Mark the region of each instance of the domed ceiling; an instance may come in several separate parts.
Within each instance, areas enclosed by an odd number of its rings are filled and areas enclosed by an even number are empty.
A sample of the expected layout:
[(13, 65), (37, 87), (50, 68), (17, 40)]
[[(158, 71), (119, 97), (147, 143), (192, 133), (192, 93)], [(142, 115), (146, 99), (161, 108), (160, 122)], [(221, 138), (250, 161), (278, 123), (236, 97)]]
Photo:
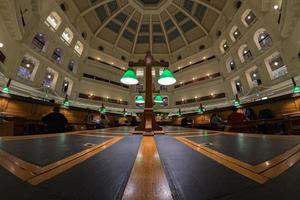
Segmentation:
[(158, 54), (170, 56), (175, 52), (188, 46), (193, 43), (204, 38), (209, 35), (218, 18), (221, 14), (227, 0), (73, 0), (92, 33), (94, 38), (96, 37), (113, 48), (120, 48), (129, 54), (127, 55), (143, 54), (150, 50), (154, 54)]

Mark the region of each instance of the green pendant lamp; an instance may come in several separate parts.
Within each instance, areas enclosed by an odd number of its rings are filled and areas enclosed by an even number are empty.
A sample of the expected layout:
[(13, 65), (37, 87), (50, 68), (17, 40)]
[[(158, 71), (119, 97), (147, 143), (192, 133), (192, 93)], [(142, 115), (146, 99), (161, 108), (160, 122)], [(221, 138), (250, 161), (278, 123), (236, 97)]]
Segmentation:
[(69, 107), (70, 105), (70, 103), (68, 99), (68, 95), (67, 94), (63, 102), (63, 106), (65, 107)]
[(10, 92), (10, 88), (9, 88), (11, 81), (11, 79), (9, 79), (5, 87), (3, 87), (2, 91), (1, 89), (2, 93), (4, 93), (9, 94)]
[(155, 103), (162, 104), (163, 103), (163, 99), (161, 95), (159, 94), (155, 96), (154, 101)]
[(201, 103), (197, 111), (198, 114), (203, 114), (205, 111), (205, 109)]
[(161, 85), (166, 85), (164, 86), (172, 85), (176, 83), (176, 80), (173, 74), (170, 69), (166, 68), (165, 68), (160, 76), (158, 80), (158, 83)]
[(103, 103), (102, 104), (99, 110), (99, 111), (101, 114), (105, 114), (107, 111), (107, 110)]
[(238, 108), (241, 107), (241, 104), (237, 93), (236, 96), (236, 97), (234, 101), (234, 106)]
[(300, 86), (297, 86), (296, 82), (294, 78), (291, 78), (293, 83), (293, 92), (295, 93), (299, 93), (300, 91)]
[(180, 116), (182, 115), (180, 107), (177, 113), (176, 112), (177, 116), (181, 117)]
[(141, 104), (145, 103), (144, 97), (142, 95), (138, 95), (137, 97), (136, 95), (135, 102)]
[(132, 68), (128, 68), (124, 73), (121, 79), (120, 78), (121, 83), (128, 85), (134, 85), (138, 84), (138, 79), (136, 75), (134, 70)]

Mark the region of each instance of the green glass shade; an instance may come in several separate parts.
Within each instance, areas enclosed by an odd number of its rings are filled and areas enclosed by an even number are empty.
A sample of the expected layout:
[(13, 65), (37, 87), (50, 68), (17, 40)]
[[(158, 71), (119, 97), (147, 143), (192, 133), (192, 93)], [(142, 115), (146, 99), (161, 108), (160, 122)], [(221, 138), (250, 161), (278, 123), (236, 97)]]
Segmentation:
[(236, 107), (240, 107), (241, 105), (240, 101), (239, 100), (235, 100), (234, 103), (235, 108)]
[(103, 104), (102, 103), (100, 110), (99, 108), (99, 112), (103, 114), (107, 112), (107, 110)]
[(205, 111), (205, 109), (201, 103), (197, 111), (198, 114), (203, 114)]
[(138, 79), (133, 69), (129, 68), (124, 72), (124, 73), (121, 79), (120, 78), (121, 83), (128, 85), (134, 85), (138, 84)]
[(163, 103), (163, 99), (161, 95), (156, 95), (154, 99), (154, 102), (157, 103)]
[(63, 102), (63, 106), (68, 107), (70, 106), (70, 103), (68, 99), (65, 99)]
[(179, 111), (175, 114), (178, 114), (176, 115), (180, 117), (182, 115), (181, 110), (180, 108)]
[(173, 74), (170, 69), (166, 68), (167, 69), (164, 69), (158, 80), (158, 83), (161, 85), (166, 85), (166, 86), (175, 84), (176, 82), (176, 80)]
[(2, 91), (4, 93), (9, 94), (10, 92), (9, 86), (8, 88), (7, 86), (3, 88)]
[(144, 97), (140, 95), (136, 97), (135, 100), (136, 103), (145, 103)]
[(294, 86), (293, 89), (294, 94), (295, 93), (299, 93), (300, 91), (300, 86)]

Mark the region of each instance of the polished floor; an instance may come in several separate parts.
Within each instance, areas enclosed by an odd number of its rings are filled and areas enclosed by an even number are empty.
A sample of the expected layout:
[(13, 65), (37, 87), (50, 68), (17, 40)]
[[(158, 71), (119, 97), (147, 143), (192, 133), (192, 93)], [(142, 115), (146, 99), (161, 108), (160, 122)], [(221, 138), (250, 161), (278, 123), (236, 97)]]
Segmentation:
[(58, 134), (11, 137), (0, 137), (0, 200), (26, 199), (31, 200), (69, 200), (124, 199), (128, 200), (159, 199), (185, 199), (189, 200), (228, 199), (239, 200), (250, 199), (300, 200), (300, 190), (298, 189), (300, 182), (300, 136), (257, 135), (251, 134), (242, 134), (166, 126), (164, 128), (165, 135), (147, 136), (132, 135), (133, 127), (123, 127)]

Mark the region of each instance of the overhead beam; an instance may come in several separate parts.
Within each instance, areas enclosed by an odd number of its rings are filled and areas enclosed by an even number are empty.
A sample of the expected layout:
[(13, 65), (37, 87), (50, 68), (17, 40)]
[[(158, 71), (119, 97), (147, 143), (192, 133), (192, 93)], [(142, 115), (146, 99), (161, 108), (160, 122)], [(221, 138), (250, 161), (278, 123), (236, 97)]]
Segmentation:
[(117, 38), (117, 39), (114, 44), (114, 47), (116, 47), (119, 42), (120, 39), (123, 34), (123, 33), (128, 25), (132, 18), (136, 12), (136, 10), (134, 10), (131, 14), (126, 22), (122, 28), (120, 33)]
[(201, 0), (189, 0), (195, 2), (204, 6), (212, 10), (220, 15), (222, 14), (222, 11), (209, 4), (204, 2)]
[(172, 21), (178, 30), (181, 36), (184, 41), (185, 45), (188, 46), (188, 43), (183, 33), (177, 23), (173, 17), (169, 12), (167, 9), (165, 10), (166, 12), (169, 16)]
[(98, 8), (99, 7), (112, 1), (114, 0), (104, 0), (90, 7), (84, 11), (80, 13), (80, 16), (83, 16), (87, 14), (91, 11)]
[(187, 12), (183, 9), (181, 8), (183, 7), (178, 6), (176, 3), (172, 2), (172, 6), (173, 5), (186, 15), (195, 23), (199, 26), (206, 35), (209, 35), (208, 31), (197, 21), (199, 20), (197, 20)]
[(141, 15), (139, 22), (138, 27), (136, 31), (136, 34), (134, 40), (132, 49), (131, 54), (134, 54), (137, 40), (140, 30), (143, 19), (143, 15)]
[(168, 51), (171, 56), (171, 51), (168, 39), (166, 31), (162, 20), (160, 14), (159, 15), (158, 14), (161, 25), (165, 38), (168, 50)]
[(97, 30), (94, 35), (95, 38), (105, 26), (116, 16), (124, 10), (130, 5), (128, 3), (127, 5), (119, 9), (119, 10), (109, 17), (110, 18), (106, 20)]

